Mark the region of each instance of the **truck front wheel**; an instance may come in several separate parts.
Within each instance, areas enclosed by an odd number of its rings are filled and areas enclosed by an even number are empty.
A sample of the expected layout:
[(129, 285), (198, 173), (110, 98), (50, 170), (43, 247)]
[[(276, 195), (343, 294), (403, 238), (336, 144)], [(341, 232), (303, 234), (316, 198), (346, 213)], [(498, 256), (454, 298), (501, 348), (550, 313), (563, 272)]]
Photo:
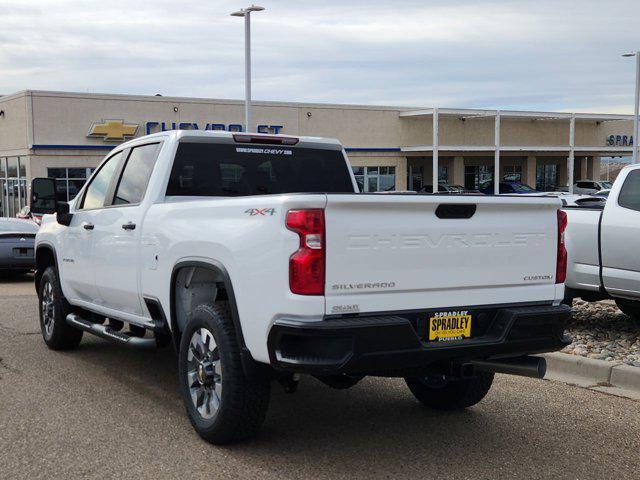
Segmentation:
[(54, 350), (67, 350), (74, 349), (79, 345), (83, 335), (83, 331), (72, 327), (66, 323), (66, 317), (71, 311), (71, 307), (64, 297), (59, 282), (57, 271), (54, 266), (49, 266), (44, 272), (39, 283), (38, 293), (39, 299), (39, 316), (42, 336), (47, 346)]
[(248, 377), (243, 371), (235, 329), (225, 302), (217, 302), (213, 304), (203, 304), (196, 307), (191, 314), (182, 335), (179, 352), (179, 364), (180, 388), (189, 419), (194, 428), (202, 438), (213, 444), (228, 444), (249, 438), (256, 434), (264, 421), (268, 406), (270, 394), (270, 379), (259, 377)]
[(435, 375), (423, 377), (408, 377), (404, 379), (416, 399), (426, 406), (439, 410), (457, 410), (473, 406), (482, 400), (490, 390), (494, 377), (494, 373), (478, 372), (472, 377), (468, 378), (451, 377), (444, 375)]
[(619, 299), (616, 299), (616, 303), (619, 309), (626, 315), (632, 318), (636, 323), (640, 325), (640, 301), (635, 301)]

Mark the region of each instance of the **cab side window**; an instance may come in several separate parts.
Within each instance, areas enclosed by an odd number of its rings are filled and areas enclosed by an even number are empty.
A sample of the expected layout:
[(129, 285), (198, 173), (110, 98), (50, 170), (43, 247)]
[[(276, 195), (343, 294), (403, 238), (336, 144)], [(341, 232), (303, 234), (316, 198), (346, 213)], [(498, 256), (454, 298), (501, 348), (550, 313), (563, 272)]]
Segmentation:
[(151, 174), (155, 164), (160, 144), (155, 143), (132, 148), (116, 189), (113, 205), (118, 205), (139, 204), (142, 200), (146, 191)]
[(122, 157), (122, 152), (119, 152), (108, 159), (93, 178), (87, 188), (83, 198), (82, 203), (79, 208), (83, 210), (100, 208), (104, 206), (107, 193), (112, 179)]
[(626, 178), (619, 195), (618, 203), (622, 207), (635, 210), (640, 212), (640, 170), (637, 169), (630, 172)]

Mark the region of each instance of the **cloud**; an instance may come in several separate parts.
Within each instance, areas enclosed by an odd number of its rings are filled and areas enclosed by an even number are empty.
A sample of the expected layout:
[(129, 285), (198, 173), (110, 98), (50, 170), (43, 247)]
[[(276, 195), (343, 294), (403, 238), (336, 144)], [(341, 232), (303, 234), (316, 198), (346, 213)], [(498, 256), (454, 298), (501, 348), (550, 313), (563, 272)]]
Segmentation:
[[(640, 13), (639, 1), (602, 2), (598, 1), (395, 1), (263, 1), (268, 10), (253, 15), (253, 98), (267, 100), (406, 105), (411, 106), (473, 107), (591, 111), (632, 113), (634, 72), (633, 63), (619, 54), (638, 47), (637, 23)], [(228, 98), (243, 98), (243, 21), (228, 14), (244, 5), (243, 1), (227, 0), (208, 2), (155, 0), (95, 2), (64, 0), (49, 3), (5, 0), (0, 8), (4, 26), (0, 34), (0, 91), (6, 93), (26, 89), (37, 89)]]

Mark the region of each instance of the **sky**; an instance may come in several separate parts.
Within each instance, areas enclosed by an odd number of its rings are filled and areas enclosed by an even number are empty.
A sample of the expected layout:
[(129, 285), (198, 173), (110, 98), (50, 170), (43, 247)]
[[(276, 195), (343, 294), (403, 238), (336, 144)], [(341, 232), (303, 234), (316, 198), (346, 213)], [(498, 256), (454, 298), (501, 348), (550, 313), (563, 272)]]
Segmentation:
[[(640, 1), (574, 1), (554, 0), (520, 1), (356, 1), (315, 0), (280, 1), (260, 0), (266, 11), (252, 14), (253, 99), (260, 100), (436, 107), (490, 108), (615, 113), (633, 113), (635, 69), (633, 59), (620, 57), (622, 53), (640, 49)], [(25, 89), (244, 99), (244, 21), (228, 14), (249, 3), (235, 0), (139, 0), (99, 2), (68, 0), (0, 0), (0, 93), (7, 94)]]

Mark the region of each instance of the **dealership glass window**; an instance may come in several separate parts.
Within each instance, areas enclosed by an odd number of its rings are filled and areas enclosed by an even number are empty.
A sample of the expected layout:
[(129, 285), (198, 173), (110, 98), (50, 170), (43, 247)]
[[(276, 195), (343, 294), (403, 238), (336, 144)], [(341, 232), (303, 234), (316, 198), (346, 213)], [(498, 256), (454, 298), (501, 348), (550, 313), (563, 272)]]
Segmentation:
[(448, 167), (445, 165), (438, 165), (438, 181), (441, 182), (447, 182), (448, 180)]
[(6, 158), (0, 158), (0, 216), (5, 216), (5, 207), (7, 194), (6, 189)]
[(503, 170), (503, 181), (513, 181), (522, 182), (522, 165), (504, 165)]
[(20, 157), (5, 157), (0, 159), (0, 216), (6, 216), (13, 217), (28, 203), (27, 192), (26, 169), (26, 164), (22, 164)]
[(485, 187), (493, 181), (493, 172), (494, 168), (493, 166), (475, 165), (467, 165), (465, 168), (465, 184), (464, 186), (466, 190), (478, 190)]
[[(425, 182), (425, 178), (423, 168), (423, 166), (416, 166), (408, 165), (408, 171), (407, 186), (408, 190), (419, 191), (423, 188), (426, 183), (431, 184), (431, 181)], [(444, 183), (448, 182), (448, 167), (445, 165), (438, 165), (438, 179), (440, 183)]]
[(366, 167), (352, 167), (360, 192), (395, 191), (395, 166), (370, 166)]
[(57, 190), (60, 195), (68, 201), (72, 200), (78, 193), (86, 181), (94, 170), (94, 168), (80, 167), (81, 168), (65, 167), (59, 167), (55, 168), (47, 168), (47, 174), (49, 178), (55, 178)]
[(18, 158), (16, 157), (8, 157), (7, 160), (7, 177), (12, 178), (17, 178), (18, 176)]
[(555, 191), (558, 185), (558, 164), (538, 164), (536, 167), (536, 190), (543, 191)]
[(423, 166), (416, 166), (408, 165), (408, 173), (407, 186), (409, 190), (419, 191), (422, 187), (424, 183), (423, 182)]

